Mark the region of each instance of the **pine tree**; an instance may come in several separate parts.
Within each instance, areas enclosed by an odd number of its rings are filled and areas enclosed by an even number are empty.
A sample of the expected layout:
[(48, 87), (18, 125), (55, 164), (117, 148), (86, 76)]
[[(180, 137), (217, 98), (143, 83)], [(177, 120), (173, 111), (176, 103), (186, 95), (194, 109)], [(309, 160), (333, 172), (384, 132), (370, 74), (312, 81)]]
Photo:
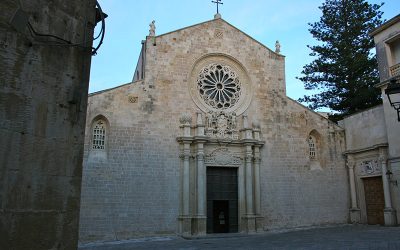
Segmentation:
[(383, 13), (378, 9), (384, 4), (371, 4), (363, 0), (327, 0), (321, 5), (322, 15), (319, 21), (311, 24), (309, 31), (319, 43), (314, 46), (308, 46), (312, 51), (309, 55), (317, 58), (303, 67), (302, 76), (298, 78), (303, 82), (306, 90), (318, 90), (319, 93), (303, 97), (298, 101), (308, 103), (311, 109), (317, 109), (323, 107), (327, 107), (334, 111), (339, 112), (341, 116), (350, 114), (381, 103), (380, 91), (373, 86), (379, 82), (376, 57), (372, 52), (374, 46), (373, 39), (367, 34), (382, 23), (381, 17)]

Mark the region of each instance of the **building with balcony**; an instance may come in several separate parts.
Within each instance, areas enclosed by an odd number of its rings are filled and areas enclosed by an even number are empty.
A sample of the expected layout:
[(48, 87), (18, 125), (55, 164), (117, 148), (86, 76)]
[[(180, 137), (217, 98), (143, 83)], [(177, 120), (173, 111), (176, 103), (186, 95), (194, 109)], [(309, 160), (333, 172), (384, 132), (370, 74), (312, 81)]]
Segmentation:
[(381, 89), (383, 104), (347, 117), (339, 123), (345, 129), (346, 139), (346, 154), (351, 198), (350, 216), (352, 223), (383, 224), (389, 226), (397, 226), (400, 216), (400, 169), (400, 123), (397, 118), (396, 110), (391, 105), (384, 91), (392, 80), (400, 81), (400, 14), (380, 26), (369, 34), (375, 40), (380, 79), (380, 83), (375, 86)]

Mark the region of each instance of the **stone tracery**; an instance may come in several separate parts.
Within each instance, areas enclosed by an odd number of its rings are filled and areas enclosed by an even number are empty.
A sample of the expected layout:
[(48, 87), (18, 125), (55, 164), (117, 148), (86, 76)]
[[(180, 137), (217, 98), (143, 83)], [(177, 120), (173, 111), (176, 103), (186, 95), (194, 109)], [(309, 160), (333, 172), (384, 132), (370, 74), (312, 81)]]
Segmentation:
[(233, 71), (231, 67), (222, 64), (212, 63), (202, 69), (199, 74), (197, 80), (197, 86), (199, 93), (204, 102), (213, 108), (220, 109), (225, 109), (233, 107), (238, 101), (242, 93), (241, 88), (241, 83), (238, 76), (235, 71)]

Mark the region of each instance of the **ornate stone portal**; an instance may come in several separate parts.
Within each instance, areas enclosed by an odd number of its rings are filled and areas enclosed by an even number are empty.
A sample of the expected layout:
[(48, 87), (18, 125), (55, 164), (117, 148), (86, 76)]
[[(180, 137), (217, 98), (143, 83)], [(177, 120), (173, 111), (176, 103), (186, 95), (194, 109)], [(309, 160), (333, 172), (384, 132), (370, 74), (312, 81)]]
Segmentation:
[[(350, 218), (352, 223), (367, 223), (367, 217), (366, 196), (363, 186), (364, 188), (363, 178), (376, 177), (382, 177), (383, 192), (385, 207), (383, 212), (384, 220), (384, 224), (387, 226), (395, 226), (397, 223), (395, 210), (392, 206), (392, 202), (389, 182), (387, 174), (387, 145), (383, 144), (375, 149), (364, 152), (352, 153), (346, 153), (349, 175), (350, 191), (351, 199)], [(357, 160), (358, 156), (362, 159)]]
[[(199, 59), (194, 65), (189, 82), (189, 88), (193, 101), (202, 110), (197, 113), (196, 124), (191, 124), (192, 118), (190, 114), (183, 114), (180, 118), (182, 133), (177, 139), (181, 147), (181, 201), (179, 221), (179, 232), (185, 236), (206, 234), (207, 208), (207, 168), (228, 168), (237, 169), (238, 227), (238, 232), (254, 232), (262, 230), (262, 218), (260, 214), (260, 147), (264, 144), (261, 140), (259, 123), (253, 123), (253, 127), (249, 127), (248, 116), (243, 114), (250, 104), (252, 96), (252, 91), (250, 79), (247, 75), (245, 69), (234, 59), (226, 55), (212, 54)], [(243, 122), (238, 122), (240, 117)]]
[[(180, 118), (182, 133), (177, 139), (181, 146), (181, 190), (180, 194), (181, 200), (179, 222), (179, 233), (186, 236), (206, 234), (207, 206), (206, 189), (207, 168), (220, 167), (236, 168), (238, 172), (238, 210), (239, 232), (253, 232), (262, 231), (262, 217), (260, 213), (260, 148), (264, 143), (260, 139), (260, 130), (257, 124), (249, 128), (246, 114), (242, 116), (242, 128), (238, 130), (236, 114), (222, 112), (197, 113), (197, 120), (195, 125), (192, 124), (192, 117), (188, 114), (183, 114)], [(204, 114), (206, 123), (202, 124)]]

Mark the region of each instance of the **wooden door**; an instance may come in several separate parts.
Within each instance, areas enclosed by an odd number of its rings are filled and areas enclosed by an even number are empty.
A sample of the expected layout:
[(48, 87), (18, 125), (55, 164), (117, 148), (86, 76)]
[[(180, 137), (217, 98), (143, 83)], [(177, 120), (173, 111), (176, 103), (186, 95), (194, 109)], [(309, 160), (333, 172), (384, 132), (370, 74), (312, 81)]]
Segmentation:
[(238, 232), (238, 183), (237, 168), (223, 167), (208, 167), (207, 170), (207, 233), (219, 233)]
[(384, 206), (385, 208), (384, 199), (382, 177), (372, 177), (363, 179), (364, 185), (365, 197), (367, 217), (368, 224), (379, 224), (384, 225)]

